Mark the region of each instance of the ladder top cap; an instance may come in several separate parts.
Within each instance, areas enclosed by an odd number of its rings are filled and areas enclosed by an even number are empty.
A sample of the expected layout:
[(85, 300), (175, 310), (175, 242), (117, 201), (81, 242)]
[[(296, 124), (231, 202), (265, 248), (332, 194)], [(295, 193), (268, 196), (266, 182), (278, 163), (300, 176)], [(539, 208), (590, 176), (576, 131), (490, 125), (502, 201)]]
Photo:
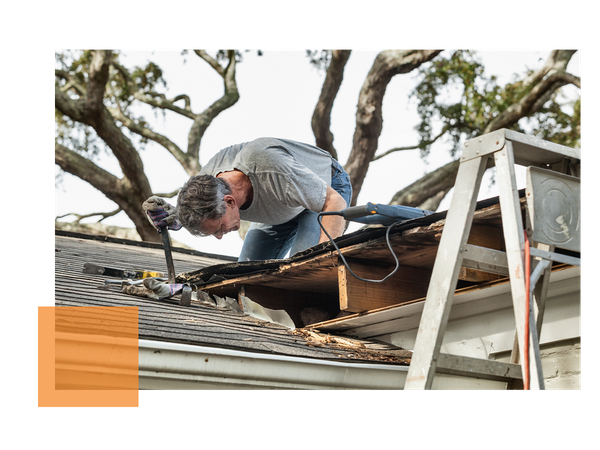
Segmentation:
[(580, 161), (580, 149), (573, 148), (551, 142), (511, 130), (505, 129), (501, 129), (477, 137), (466, 141), (464, 145), (461, 161), (466, 161), (475, 158), (491, 154), (504, 148), (507, 141), (511, 142), (516, 164), (531, 165), (537, 166), (545, 164), (553, 164), (567, 158)]

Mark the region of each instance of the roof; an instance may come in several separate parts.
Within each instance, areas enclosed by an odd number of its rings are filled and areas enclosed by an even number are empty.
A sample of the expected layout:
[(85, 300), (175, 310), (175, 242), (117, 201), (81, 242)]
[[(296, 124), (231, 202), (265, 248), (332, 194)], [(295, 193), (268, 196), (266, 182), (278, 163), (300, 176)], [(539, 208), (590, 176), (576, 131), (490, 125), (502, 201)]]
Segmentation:
[[(179, 370), (193, 370), (190, 380), (202, 380), (202, 389), (221, 388), (230, 389), (232, 383), (239, 388), (308, 389), (342, 388), (363, 389), (401, 389), (412, 352), (391, 344), (406, 345), (387, 333), (402, 331), (398, 327), (408, 321), (417, 326), (445, 221), (446, 211), (396, 224), (390, 233), (390, 243), (400, 263), (399, 271), (383, 284), (363, 283), (351, 277), (331, 243), (320, 244), (290, 258), (282, 260), (235, 262), (221, 256), (174, 248), (173, 255), (178, 281), (194, 285), (208, 294), (239, 299), (244, 295), (266, 308), (286, 310), (298, 328), (294, 330), (238, 312), (193, 301), (190, 307), (181, 307), (177, 301), (158, 301), (126, 295), (115, 288), (104, 289), (105, 276), (81, 273), (85, 262), (120, 268), (167, 271), (161, 245), (57, 232), (53, 236), (53, 303), (57, 306), (137, 306), (139, 310), (140, 360), (146, 360), (145, 370), (151, 383), (145, 389), (160, 389), (165, 378), (179, 378)], [(382, 278), (394, 268), (394, 261), (386, 242), (385, 228), (368, 228), (335, 239), (354, 272), (369, 278)], [(503, 250), (504, 241), (498, 198), (477, 203), (469, 244)], [(459, 279), (458, 302), (473, 304), (496, 289), (498, 295), (505, 295), (508, 280), (501, 270), (494, 274), (463, 266)], [(314, 306), (328, 313), (330, 320), (322, 319), (303, 328), (302, 311)], [(559, 284), (573, 284), (581, 274), (563, 269), (555, 280)], [(168, 355), (184, 364), (164, 370), (163, 358)], [(226, 367), (209, 375), (203, 362)], [(511, 328), (508, 341), (511, 346), (514, 333)], [(259, 368), (257, 373), (247, 370), (251, 367)], [(494, 311), (503, 305), (493, 304)], [(274, 383), (273, 372), (279, 375)]]
[[(193, 302), (190, 307), (180, 306), (177, 299), (157, 300), (129, 295), (112, 286), (106, 289), (105, 282), (109, 277), (82, 272), (85, 263), (130, 270), (140, 269), (167, 272), (164, 253), (161, 245), (111, 238), (56, 231), (55, 242), (55, 306), (136, 306), (139, 312), (139, 339), (150, 340), (281, 355), (340, 361), (389, 363), (408, 365), (410, 353), (390, 344), (369, 340), (338, 337), (313, 330), (291, 329), (281, 325), (260, 320), (246, 314), (229, 309)], [(223, 264), (232, 264), (232, 258), (172, 247), (175, 271), (191, 271)]]

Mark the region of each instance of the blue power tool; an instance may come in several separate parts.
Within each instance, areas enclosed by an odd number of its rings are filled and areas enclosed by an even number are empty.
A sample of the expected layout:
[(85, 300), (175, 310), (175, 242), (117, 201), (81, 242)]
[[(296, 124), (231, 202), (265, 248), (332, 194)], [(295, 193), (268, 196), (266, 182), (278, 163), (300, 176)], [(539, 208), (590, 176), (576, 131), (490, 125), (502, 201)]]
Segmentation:
[[(392, 248), (390, 241), (390, 231), (394, 224), (408, 220), (426, 216), (434, 213), (433, 212), (399, 205), (390, 205), (367, 203), (366, 205), (350, 207), (340, 211), (329, 211), (319, 213), (317, 219), (320, 226), (338, 252), (341, 259), (352, 275), (356, 278), (362, 281), (377, 283), (383, 282), (396, 273), (399, 267), (399, 261)], [(386, 239), (388, 247), (396, 263), (395, 269), (385, 277), (379, 280), (375, 280), (362, 278), (354, 274), (336, 243), (327, 232), (321, 222), (321, 218), (325, 215), (335, 215), (342, 216), (347, 220), (367, 224), (377, 224), (389, 227), (386, 232)]]
[(366, 205), (349, 207), (337, 213), (342, 216), (347, 220), (367, 224), (371, 224), (390, 225), (394, 223), (417, 218), (433, 214), (433, 212), (411, 207), (396, 205), (374, 204), (369, 202)]

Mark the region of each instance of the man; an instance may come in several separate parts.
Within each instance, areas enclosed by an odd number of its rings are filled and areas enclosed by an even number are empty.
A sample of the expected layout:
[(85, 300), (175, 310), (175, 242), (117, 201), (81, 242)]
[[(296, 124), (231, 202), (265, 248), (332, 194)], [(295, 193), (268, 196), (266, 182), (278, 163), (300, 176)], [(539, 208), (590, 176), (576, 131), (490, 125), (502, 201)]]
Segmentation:
[[(186, 228), (191, 234), (199, 236), (213, 236), (220, 240), (225, 233), (239, 230), (241, 219), (253, 222), (247, 234), (238, 261), (280, 259), (304, 250), (328, 239), (317, 223), (317, 214), (322, 211), (339, 211), (349, 206), (352, 195), (352, 190), (349, 177), (341, 166), (328, 152), (311, 145), (284, 139), (260, 138), (253, 141), (228, 147), (220, 151), (204, 166), (199, 175), (191, 177), (180, 191), (176, 209), (160, 198), (152, 197), (143, 204), (149, 218), (156, 228), (169, 223), (169, 229)], [(322, 217), (322, 223), (333, 239), (343, 234), (345, 222), (342, 216), (327, 215)]]

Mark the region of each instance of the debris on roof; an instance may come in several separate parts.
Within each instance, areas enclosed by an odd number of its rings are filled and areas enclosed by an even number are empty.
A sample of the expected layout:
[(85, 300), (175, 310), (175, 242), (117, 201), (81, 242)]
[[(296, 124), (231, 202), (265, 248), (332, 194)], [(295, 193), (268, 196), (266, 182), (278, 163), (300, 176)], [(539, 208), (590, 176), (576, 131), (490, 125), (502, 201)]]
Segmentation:
[(388, 362), (395, 362), (401, 364), (409, 365), (412, 352), (407, 350), (401, 349), (393, 345), (382, 342), (371, 341), (332, 335), (319, 332), (317, 329), (295, 329), (294, 334), (300, 336), (306, 340), (306, 345), (313, 347), (319, 347), (327, 345), (334, 348), (338, 349), (342, 352), (359, 352), (363, 358), (373, 361)]

